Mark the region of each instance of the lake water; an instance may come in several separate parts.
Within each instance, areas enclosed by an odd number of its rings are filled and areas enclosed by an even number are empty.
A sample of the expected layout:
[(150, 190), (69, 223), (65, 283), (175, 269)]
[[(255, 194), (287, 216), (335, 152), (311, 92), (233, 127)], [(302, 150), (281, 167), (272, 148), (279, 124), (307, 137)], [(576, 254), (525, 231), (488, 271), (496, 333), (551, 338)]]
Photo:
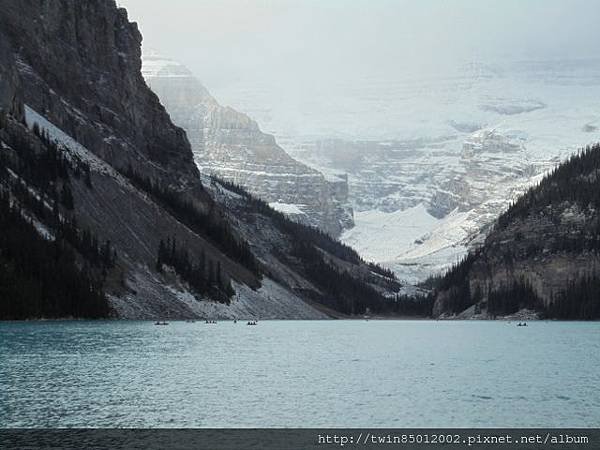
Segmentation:
[(168, 326), (156, 326), (150, 322), (107, 321), (103, 322), (74, 321), (70, 322), (0, 322), (0, 427), (303, 427), (532, 426), (591, 427), (600, 424), (600, 323), (532, 322), (521, 328), (505, 322), (394, 321), (264, 321), (255, 326), (229, 322), (214, 324), (173, 322)]

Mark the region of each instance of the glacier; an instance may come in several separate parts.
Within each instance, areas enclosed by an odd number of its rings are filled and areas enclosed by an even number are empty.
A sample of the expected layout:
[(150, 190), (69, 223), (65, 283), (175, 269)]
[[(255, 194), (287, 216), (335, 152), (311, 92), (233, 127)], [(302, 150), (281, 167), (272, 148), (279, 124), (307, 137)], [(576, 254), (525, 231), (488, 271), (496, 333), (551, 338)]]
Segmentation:
[(402, 280), (417, 282), (448, 267), (481, 241), (491, 223), (519, 195), (577, 149), (600, 139), (600, 60), (506, 60), (459, 63), (453, 72), (420, 74), (408, 68), (404, 74), (383, 74), (338, 80), (335, 84), (306, 83), (300, 86), (288, 86), (284, 80), (252, 79), (252, 75), (215, 87), (215, 94), (232, 106), (253, 116), (295, 158), (325, 174), (347, 173), (350, 203), (355, 213), (355, 227), (343, 232), (341, 239), (355, 248), (367, 259), (378, 262), (394, 270)]

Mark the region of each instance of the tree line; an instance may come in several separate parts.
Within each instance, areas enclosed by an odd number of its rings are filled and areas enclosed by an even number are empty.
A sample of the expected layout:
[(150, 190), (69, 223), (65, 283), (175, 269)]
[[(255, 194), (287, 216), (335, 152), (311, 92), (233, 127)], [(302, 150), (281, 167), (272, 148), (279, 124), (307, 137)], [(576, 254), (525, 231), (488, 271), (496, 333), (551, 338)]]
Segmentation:
[(189, 253), (186, 248), (179, 245), (175, 238), (169, 238), (165, 241), (160, 241), (157, 254), (156, 267), (159, 272), (163, 272), (165, 265), (172, 267), (175, 271), (192, 289), (196, 294), (205, 295), (220, 302), (229, 304), (231, 298), (235, 293), (232, 287), (230, 279), (223, 273), (220, 261), (215, 262), (211, 259), (207, 258), (204, 251), (201, 251), (198, 259), (194, 260)]
[[(529, 250), (530, 254), (538, 253), (545, 248), (555, 251), (574, 251), (591, 250), (596, 252), (600, 250), (600, 218), (596, 212), (600, 207), (600, 177), (598, 173), (600, 169), (600, 144), (595, 144), (579, 151), (546, 175), (538, 185), (532, 187), (515, 202), (498, 219), (494, 228), (498, 230), (504, 229), (516, 220), (538, 215), (548, 218), (557, 230), (551, 241), (532, 246)], [(579, 211), (587, 215), (584, 225), (577, 229), (564, 230), (561, 234), (561, 214), (565, 207), (576, 207)]]
[[(291, 255), (299, 261), (306, 276), (324, 294), (317, 300), (321, 303), (345, 314), (364, 314), (368, 311), (375, 313), (400, 313), (402, 308), (410, 309), (400, 298), (398, 302), (385, 296), (368, 282), (379, 282), (376, 276), (365, 275), (365, 279), (360, 279), (360, 275), (336, 268), (324, 258), (324, 252), (354, 265), (364, 264), (374, 273), (387, 279), (390, 284), (399, 290), (400, 286), (393, 272), (374, 263), (366, 263), (351, 247), (344, 244), (317, 228), (291, 220), (284, 214), (271, 208), (267, 202), (250, 194), (243, 187), (212, 175), (211, 181), (245, 198), (244, 206), (249, 212), (263, 215), (269, 218), (282, 233), (290, 237)], [(419, 314), (426, 314), (430, 308), (426, 306), (419, 308), (415, 306), (413, 309), (419, 309)], [(287, 260), (289, 255), (282, 255)]]
[(301, 241), (295, 241), (292, 250), (292, 256), (299, 259), (308, 279), (316, 285), (325, 294), (318, 300), (323, 304), (345, 314), (353, 315), (364, 314), (368, 311), (375, 313), (381, 313), (390, 312), (392, 303), (371, 285), (344, 270), (340, 271), (324, 260), (322, 253), (310, 243)]
[[(544, 177), (538, 185), (531, 188), (507, 209), (495, 222), (492, 233), (505, 230), (517, 221), (532, 217), (542, 217), (548, 220), (553, 228), (546, 236), (538, 236), (526, 242), (520, 232), (513, 234), (516, 245), (492, 244), (487, 241), (483, 248), (471, 251), (461, 262), (455, 265), (442, 276), (429, 279), (426, 284), (440, 292), (444, 291), (448, 312), (457, 313), (482, 300), (482, 292), (470, 292), (469, 275), (474, 262), (484, 256), (494, 256), (511, 268), (521, 259), (534, 257), (539, 254), (574, 253), (589, 251), (597, 254), (600, 250), (600, 217), (598, 213), (600, 206), (600, 144), (595, 144), (579, 151)], [(510, 285), (489, 289), (486, 296), (488, 311), (493, 315), (507, 315), (524, 308), (535, 309), (547, 318), (588, 320), (600, 318), (600, 297), (597, 293), (600, 285), (597, 275), (593, 274), (572, 280), (561, 290), (553, 294), (549, 303), (544, 304), (536, 295), (530, 284), (522, 280), (514, 280)], [(565, 209), (572, 207), (586, 215), (578, 227), (569, 227), (561, 224), (561, 216)]]
[(434, 300), (432, 296), (413, 296), (396, 294), (393, 299), (393, 305), (392, 309), (393, 313), (403, 316), (427, 317), (431, 317), (433, 308)]
[(239, 263), (256, 275), (260, 275), (260, 266), (249, 246), (242, 238), (237, 237), (226, 220), (220, 216), (217, 208), (212, 203), (209, 212), (202, 212), (189, 201), (182, 198), (181, 194), (148, 177), (143, 176), (134, 170), (130, 164), (125, 172), (125, 176), (132, 181), (134, 185), (151, 195), (155, 200), (181, 222), (187, 226), (193, 231), (206, 238), (233, 260)]
[[(367, 264), (358, 254), (353, 248), (333, 238), (328, 234), (315, 227), (297, 222), (290, 219), (284, 214), (270, 207), (268, 203), (261, 199), (251, 194), (239, 185), (232, 182), (223, 180), (213, 175), (211, 179), (213, 183), (218, 184), (231, 191), (245, 198), (246, 202), (245, 206), (252, 212), (260, 214), (270, 218), (277, 227), (284, 233), (290, 235), (295, 242), (299, 241), (310, 242), (325, 251), (347, 262), (358, 265), (362, 263)], [(382, 267), (375, 263), (368, 263), (368, 267), (374, 272), (382, 276), (391, 280), (396, 280), (395, 274), (390, 270)]]
[(600, 277), (595, 274), (589, 274), (576, 280), (569, 281), (565, 289), (557, 293), (552, 295), (550, 303), (545, 312), (547, 317), (552, 318), (572, 320), (589, 320), (600, 319), (600, 302), (599, 298), (600, 286)]
[(76, 262), (77, 258), (71, 246), (63, 239), (47, 240), (40, 236), (32, 222), (24, 218), (24, 211), (15, 203), (11, 202), (8, 192), (0, 190), (0, 263), (0, 319), (50, 318), (71, 317), (94, 318), (108, 317), (110, 309), (102, 288), (102, 280), (95, 276), (90, 267), (85, 265), (79, 267)]
[[(110, 309), (103, 291), (103, 284), (109, 269), (115, 266), (117, 255), (109, 241), (102, 242), (88, 229), (80, 228), (73, 215), (62, 215), (60, 210), (73, 210), (75, 206), (70, 185), (70, 176), (89, 178), (89, 166), (76, 160), (70, 162), (64, 155), (64, 151), (35, 125), (33, 129), (36, 139), (18, 130), (3, 130), (2, 137), (9, 145), (0, 152), (0, 220), (3, 233), (0, 245), (0, 286), (1, 296), (0, 317), (14, 319), (49, 317), (85, 317), (89, 318), (108, 317)], [(45, 227), (48, 236), (41, 236), (39, 227)], [(90, 189), (91, 182), (84, 181)]]

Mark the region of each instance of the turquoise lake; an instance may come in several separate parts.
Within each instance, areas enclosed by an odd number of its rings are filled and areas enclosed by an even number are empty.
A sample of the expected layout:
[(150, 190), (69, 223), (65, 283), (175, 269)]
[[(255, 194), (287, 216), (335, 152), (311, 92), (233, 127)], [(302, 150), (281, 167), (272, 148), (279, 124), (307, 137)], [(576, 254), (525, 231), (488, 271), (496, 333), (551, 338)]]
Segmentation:
[(153, 322), (85, 321), (0, 322), (0, 427), (405, 427), (591, 427), (600, 424), (600, 322), (530, 322), (528, 327), (515, 327), (516, 323), (472, 321), (354, 321), (264, 321), (251, 327), (242, 322), (220, 322), (216, 324), (172, 322), (167, 326), (155, 326)]

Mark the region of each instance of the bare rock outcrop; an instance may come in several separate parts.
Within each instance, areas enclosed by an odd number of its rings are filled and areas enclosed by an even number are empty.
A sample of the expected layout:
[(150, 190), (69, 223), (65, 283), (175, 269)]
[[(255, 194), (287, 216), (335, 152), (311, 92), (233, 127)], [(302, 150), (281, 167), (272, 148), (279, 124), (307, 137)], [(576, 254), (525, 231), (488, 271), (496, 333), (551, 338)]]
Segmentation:
[(299, 162), (287, 154), (276, 142), (274, 137), (261, 131), (256, 121), (232, 108), (220, 105), (192, 73), (184, 66), (174, 61), (154, 53), (144, 54), (142, 71), (147, 82), (164, 104), (174, 122), (186, 130), (194, 155), (195, 162), (202, 173), (216, 174), (219, 178), (241, 185), (251, 193), (270, 203), (295, 220), (318, 227), (334, 236), (338, 236), (342, 230), (353, 226), (352, 210), (348, 202), (347, 178), (339, 177), (332, 181), (326, 178), (318, 171)]
[(23, 90), (23, 101), (74, 137), (77, 141), (114, 166), (124, 168), (130, 165), (152, 174), (175, 186), (191, 188), (199, 184), (197, 171), (193, 164), (191, 151), (184, 132), (170, 122), (168, 115), (156, 96), (147, 88), (141, 75), (141, 35), (136, 24), (128, 21), (126, 9), (116, 7), (115, 1), (81, 1), (59, 0), (53, 1), (25, 0), (4, 2), (0, 11), (0, 27), (16, 52), (18, 72), (27, 88)]

